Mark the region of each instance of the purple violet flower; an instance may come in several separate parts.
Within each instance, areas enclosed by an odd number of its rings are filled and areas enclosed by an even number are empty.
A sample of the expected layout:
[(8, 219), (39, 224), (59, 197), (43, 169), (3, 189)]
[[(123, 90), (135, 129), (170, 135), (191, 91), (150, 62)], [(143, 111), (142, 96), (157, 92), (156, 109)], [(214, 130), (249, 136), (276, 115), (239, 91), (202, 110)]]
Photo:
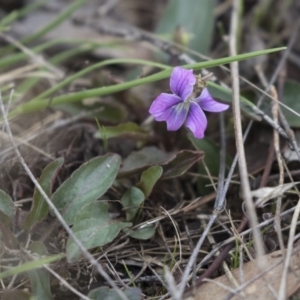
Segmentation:
[[(193, 133), (196, 138), (200, 139), (204, 137), (204, 132), (207, 126), (207, 119), (203, 111), (216, 112), (220, 112), (225, 110), (230, 106), (228, 105), (216, 102), (209, 93), (208, 89), (204, 86), (199, 90), (196, 76), (193, 74), (193, 70), (189, 70), (179, 67), (175, 67), (170, 78), (170, 88), (173, 94), (163, 93), (158, 96), (153, 102), (148, 112), (151, 113), (156, 121), (167, 121), (167, 129), (170, 131), (177, 131), (184, 123)], [(200, 96), (199, 96), (200, 90), (201, 92)]]

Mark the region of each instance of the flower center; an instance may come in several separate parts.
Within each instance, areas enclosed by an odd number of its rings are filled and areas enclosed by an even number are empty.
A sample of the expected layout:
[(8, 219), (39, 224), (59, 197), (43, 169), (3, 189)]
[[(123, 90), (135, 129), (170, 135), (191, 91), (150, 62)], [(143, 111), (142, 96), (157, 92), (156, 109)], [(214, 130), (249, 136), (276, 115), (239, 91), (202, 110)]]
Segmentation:
[(197, 75), (195, 75), (196, 79), (196, 82), (193, 88), (193, 90), (191, 94), (186, 100), (188, 102), (192, 102), (199, 96), (200, 96), (203, 90), (206, 86), (206, 81), (202, 80), (201, 74)]

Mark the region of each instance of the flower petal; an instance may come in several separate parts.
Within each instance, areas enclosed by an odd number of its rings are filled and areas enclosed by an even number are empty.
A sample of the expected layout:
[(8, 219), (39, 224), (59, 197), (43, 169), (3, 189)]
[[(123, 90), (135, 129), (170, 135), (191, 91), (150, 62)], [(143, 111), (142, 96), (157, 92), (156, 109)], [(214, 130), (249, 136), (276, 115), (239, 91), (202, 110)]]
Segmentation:
[(188, 114), (190, 102), (182, 102), (178, 104), (174, 106), (173, 106), (158, 116), (156, 118), (154, 115), (156, 121), (166, 121), (167, 123), (167, 129), (170, 131), (175, 131), (179, 129), (183, 124), (185, 121)]
[(193, 70), (187, 70), (180, 67), (175, 67), (171, 75), (170, 80), (170, 88), (172, 92), (178, 96), (183, 100), (186, 100), (191, 94), (193, 90), (193, 86), (194, 86), (196, 82), (196, 78), (194, 74), (193, 75)]
[(195, 99), (194, 101), (196, 101), (200, 106), (203, 110), (211, 112), (220, 112), (225, 110), (228, 109), (229, 105), (221, 103), (218, 102), (213, 99), (209, 92), (207, 88), (204, 88), (200, 96)]
[(189, 113), (187, 117), (186, 124), (186, 125), (193, 133), (196, 138), (200, 139), (204, 137), (204, 132), (207, 126), (207, 121), (206, 117), (204, 113), (198, 104), (191, 102)]
[(149, 112), (151, 114), (156, 118), (158, 117), (170, 108), (175, 105), (183, 101), (177, 96), (172, 94), (162, 93), (154, 100), (150, 107)]

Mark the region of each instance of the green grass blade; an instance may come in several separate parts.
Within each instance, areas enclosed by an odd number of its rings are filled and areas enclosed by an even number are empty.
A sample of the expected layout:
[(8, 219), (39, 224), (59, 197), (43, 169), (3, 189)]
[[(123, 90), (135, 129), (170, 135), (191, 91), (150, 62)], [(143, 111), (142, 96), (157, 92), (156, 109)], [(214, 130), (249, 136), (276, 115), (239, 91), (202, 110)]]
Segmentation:
[(169, 66), (158, 63), (153, 62), (144, 60), (128, 59), (110, 59), (112, 60), (107, 60), (103, 62), (97, 63), (86, 68), (74, 74), (75, 75), (70, 76), (61, 82), (49, 89), (33, 99), (30, 101), (35, 101), (48, 97), (52, 94), (59, 90), (63, 87), (67, 85), (78, 78), (82, 77), (85, 75), (98, 68), (100, 68), (106, 65), (112, 64), (127, 63), (138, 64), (147, 65), (160, 68), (165, 69), (169, 68)]
[(18, 19), (36, 10), (47, 3), (47, 1), (39, 1), (37, 2), (33, 2), (33, 3), (28, 5), (24, 8), (19, 10), (14, 10), (0, 21), (0, 27), (4, 27), (8, 25)]
[[(102, 47), (102, 46), (113, 47), (114, 47), (121, 43), (114, 42), (98, 43), (82, 40), (68, 40), (70, 41), (62, 40), (51, 40), (31, 49), (32, 51), (33, 52), (37, 54), (53, 46), (63, 44), (61, 45), (68, 44), (75, 44), (76, 48), (90, 48), (91, 50)], [(28, 58), (28, 55), (24, 53), (16, 53), (11, 55), (1, 58), (0, 63), (0, 69), (10, 66), (27, 58)]]
[(32, 270), (42, 267), (43, 264), (48, 264), (59, 260), (65, 256), (62, 254), (58, 254), (56, 255), (40, 258), (39, 260), (31, 261), (27, 262), (23, 264), (12, 268), (1, 273), (0, 274), (0, 280), (11, 276)]
[(60, 14), (59, 14), (57, 18), (56, 18), (46, 26), (37, 32), (27, 37), (22, 40), (22, 43), (27, 43), (31, 42), (40, 38), (52, 30), (64, 21), (74, 12), (87, 1), (85, 0), (78, 0), (75, 2), (67, 9)]
[[(60, 14), (51, 22), (46, 26), (35, 33), (21, 40), (21, 43), (24, 44), (32, 42), (42, 37), (59, 25), (64, 21), (75, 11), (87, 1), (85, 0), (78, 0), (75, 2), (67, 9)], [(15, 47), (10, 45), (2, 50), (0, 54), (3, 55), (8, 53), (14, 49), (14, 48)]]

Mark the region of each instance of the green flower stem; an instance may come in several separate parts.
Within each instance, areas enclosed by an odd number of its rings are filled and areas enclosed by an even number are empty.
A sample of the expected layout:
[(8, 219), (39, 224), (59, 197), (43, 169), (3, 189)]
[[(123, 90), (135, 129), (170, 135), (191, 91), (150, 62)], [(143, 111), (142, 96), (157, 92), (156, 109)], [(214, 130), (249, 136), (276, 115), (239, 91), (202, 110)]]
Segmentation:
[[(164, 68), (164, 70), (152, 75), (127, 82), (110, 86), (87, 90), (60, 96), (54, 97), (50, 99), (43, 99), (31, 101), (19, 106), (9, 114), (10, 118), (18, 115), (22, 113), (27, 113), (46, 108), (46, 107), (75, 102), (80, 101), (86, 98), (103, 96), (122, 91), (130, 88), (164, 79), (170, 76), (172, 68), (161, 64), (157, 64), (152, 62), (140, 60), (118, 59), (113, 59), (111, 60), (107, 60), (99, 64), (98, 67), (103, 66), (122, 63), (141, 64), (146, 64)], [(253, 52), (239, 55), (193, 64), (184, 65), (185, 68), (193, 69), (210, 68), (235, 61), (239, 61), (261, 55), (284, 50), (285, 47), (271, 49)]]

